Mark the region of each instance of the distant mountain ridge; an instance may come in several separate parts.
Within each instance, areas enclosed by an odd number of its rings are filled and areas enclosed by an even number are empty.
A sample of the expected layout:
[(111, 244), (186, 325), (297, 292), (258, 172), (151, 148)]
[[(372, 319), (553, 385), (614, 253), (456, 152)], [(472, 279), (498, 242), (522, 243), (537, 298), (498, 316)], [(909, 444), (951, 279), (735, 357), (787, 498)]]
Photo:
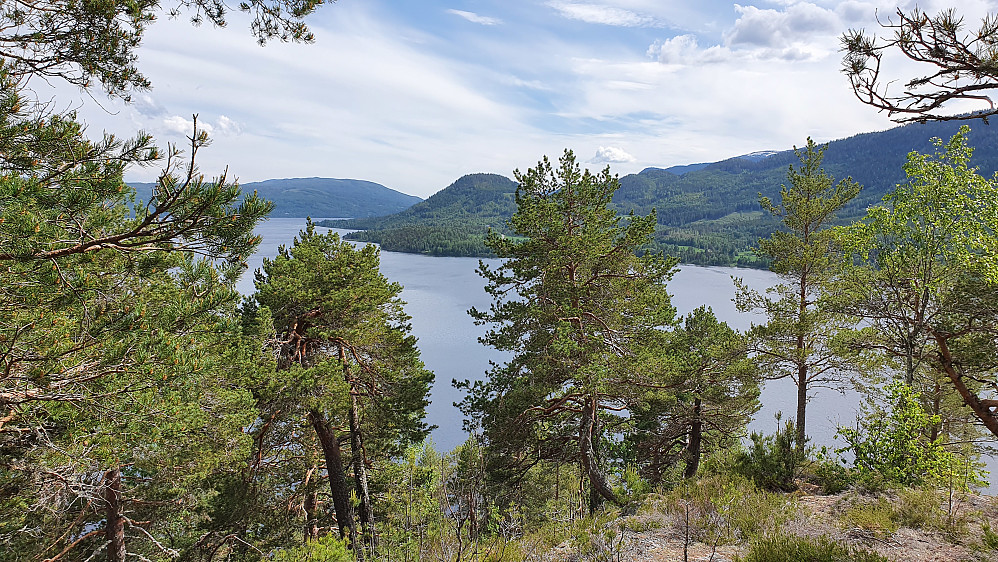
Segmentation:
[[(259, 196), (276, 203), (271, 217), (367, 217), (389, 215), (403, 210), (423, 200), (418, 197), (402, 193), (377, 183), (364, 180), (325, 178), (304, 178), (274, 179), (239, 184), (244, 193), (257, 192)], [(154, 184), (128, 182), (139, 191), (139, 198), (147, 200)]]
[[(663, 168), (649, 168), (620, 178), (621, 186), (613, 200), (620, 213), (646, 214), (655, 209), (659, 226), (654, 247), (680, 258), (682, 262), (704, 265), (764, 266), (751, 250), (759, 238), (766, 237), (779, 226), (776, 220), (759, 209), (759, 194), (777, 198), (789, 166), (799, 162), (792, 150), (763, 151), (715, 162)], [(380, 243), (385, 250), (425, 253), (436, 255), (489, 255), (481, 240), (490, 227), (505, 233), (505, 221), (515, 210), (515, 181), (493, 174), (472, 174), (461, 178), (423, 202), (397, 214), (384, 217), (350, 221), (328, 221), (323, 225), (367, 229), (349, 236), (356, 239)], [(956, 122), (905, 125), (880, 132), (867, 133), (829, 142), (822, 167), (836, 180), (849, 176), (865, 187), (858, 197), (841, 211), (838, 222), (849, 222), (863, 216), (866, 208), (880, 202), (883, 196), (906, 178), (902, 168), (909, 152), (933, 153), (932, 137), (948, 140), (961, 126)], [(998, 170), (998, 129), (979, 122), (973, 124), (969, 143), (976, 148), (972, 164), (988, 177)]]
[(364, 230), (347, 235), (350, 239), (378, 243), (386, 250), (449, 256), (484, 256), (490, 253), (482, 242), (489, 228), (505, 231), (505, 222), (516, 210), (515, 198), (516, 182), (501, 175), (478, 173), (463, 176), (446, 188), (405, 210), (391, 216), (341, 221), (332, 220), (320, 222), (322, 226)]

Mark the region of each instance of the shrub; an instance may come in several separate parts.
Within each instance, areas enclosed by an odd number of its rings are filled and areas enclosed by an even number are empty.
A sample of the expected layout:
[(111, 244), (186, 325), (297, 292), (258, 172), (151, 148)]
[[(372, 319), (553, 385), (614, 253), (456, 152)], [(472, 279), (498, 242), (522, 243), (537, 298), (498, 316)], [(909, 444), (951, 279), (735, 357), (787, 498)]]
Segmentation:
[(733, 543), (780, 527), (797, 514), (796, 503), (782, 495), (759, 490), (750, 480), (735, 474), (718, 474), (695, 481), (685, 481), (671, 491), (650, 495), (638, 512), (645, 514), (658, 512), (670, 515), (677, 520), (684, 534), (688, 533), (691, 540), (712, 544)]
[[(795, 481), (799, 476), (806, 456), (798, 452), (793, 421), (788, 421), (782, 430), (778, 430), (775, 435), (767, 436), (754, 432), (750, 436), (752, 443), (748, 449), (737, 454), (734, 460), (734, 471), (754, 481), (759, 487), (767, 490), (789, 492), (798, 489)], [(781, 417), (777, 415), (778, 422)]]
[(836, 460), (831, 458), (826, 447), (822, 448), (814, 462), (807, 466), (805, 476), (808, 481), (821, 487), (822, 493), (830, 495), (841, 493), (856, 483), (856, 475)]
[(351, 562), (355, 559), (344, 542), (332, 535), (327, 535), (317, 540), (296, 548), (280, 550), (274, 553), (272, 560), (276, 562)]
[(985, 521), (982, 525), (982, 546), (986, 550), (998, 552), (998, 532), (993, 531), (989, 523)]
[(577, 520), (574, 524), (572, 529), (571, 544), (583, 559), (597, 561), (610, 561), (617, 560), (623, 547), (623, 536), (621, 524), (618, 520), (620, 513), (614, 509), (606, 509), (592, 516)]
[(838, 433), (848, 444), (837, 452), (850, 452), (854, 457), (853, 465), (863, 480), (876, 485), (880, 482), (905, 486), (918, 486), (928, 482), (939, 483), (955, 483), (962, 489), (982, 483), (980, 471), (960, 459), (942, 446), (941, 440), (929, 441), (925, 436), (929, 428), (939, 423), (939, 415), (929, 415), (920, 404), (918, 394), (910, 387), (898, 381), (886, 386), (884, 401), (869, 408), (865, 416), (857, 420), (855, 428), (839, 428)]
[(744, 558), (734, 556), (735, 562), (887, 562), (888, 559), (876, 553), (861, 549), (851, 549), (825, 536), (814, 538), (780, 534), (781, 535), (767, 536), (753, 542)]

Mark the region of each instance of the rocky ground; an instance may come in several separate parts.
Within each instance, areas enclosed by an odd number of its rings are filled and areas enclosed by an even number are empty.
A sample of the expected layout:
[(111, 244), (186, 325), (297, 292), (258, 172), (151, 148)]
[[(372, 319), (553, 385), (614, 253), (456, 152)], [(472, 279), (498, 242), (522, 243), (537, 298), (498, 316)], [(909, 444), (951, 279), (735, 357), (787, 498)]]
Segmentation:
[[(872, 496), (850, 492), (833, 496), (797, 494), (786, 497), (794, 515), (778, 526), (776, 530), (801, 536), (826, 536), (845, 544), (877, 552), (895, 562), (998, 562), (998, 550), (990, 550), (982, 545), (983, 524), (988, 523), (998, 532), (998, 497), (973, 495), (949, 497), (946, 493), (939, 493), (940, 505), (935, 509), (917, 505), (891, 494)], [(613, 524), (623, 531), (599, 547), (582, 553), (569, 540), (535, 559), (542, 560), (575, 561), (588, 560), (651, 562), (731, 562), (735, 555), (745, 555), (749, 541), (723, 539), (716, 544), (693, 539), (687, 543), (683, 513), (644, 510), (647, 512), (618, 519)], [(876, 517), (880, 508), (907, 510), (907, 525)]]

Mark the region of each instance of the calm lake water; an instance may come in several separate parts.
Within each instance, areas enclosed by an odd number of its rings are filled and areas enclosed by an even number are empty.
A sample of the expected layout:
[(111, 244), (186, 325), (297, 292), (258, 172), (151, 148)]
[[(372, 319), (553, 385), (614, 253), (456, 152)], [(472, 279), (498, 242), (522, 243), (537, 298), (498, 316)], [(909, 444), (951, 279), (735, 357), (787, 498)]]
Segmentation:
[[(483, 327), (476, 326), (466, 312), (473, 307), (485, 310), (491, 302), (483, 281), (475, 272), (478, 258), (437, 257), (391, 252), (381, 252), (381, 271), (386, 277), (403, 285), (402, 293), (424, 364), (437, 375), (427, 416), (429, 423), (438, 426), (431, 435), (439, 451), (450, 450), (467, 439), (462, 430), (462, 414), (453, 404), (461, 400), (462, 394), (451, 385), (451, 380), (482, 379), (491, 361), (503, 362), (503, 355), (478, 343), (477, 338), (485, 332)], [(762, 290), (776, 283), (777, 277), (769, 271), (716, 267), (683, 266), (668, 285), (675, 306), (683, 316), (703, 304), (711, 306), (718, 318), (743, 331), (760, 317), (737, 312), (732, 301), (734, 291), (731, 276), (741, 277), (752, 288)], [(856, 393), (817, 388), (809, 402), (807, 424), (813, 445), (837, 446), (834, 436), (837, 426), (851, 424), (856, 417), (859, 398)], [(305, 223), (303, 218), (272, 218), (256, 229), (263, 238), (260, 250), (248, 260), (249, 269), (236, 286), (243, 295), (254, 292), (252, 272), (261, 267), (263, 258), (276, 256), (278, 245), (290, 245)], [(791, 380), (766, 382), (761, 398), (763, 406), (749, 426), (751, 430), (772, 433), (776, 427), (774, 416), (779, 411), (792, 418), (796, 410), (796, 388)], [(988, 458), (991, 479), (990, 493), (998, 493), (998, 458)], [(484, 260), (497, 265), (500, 260)]]

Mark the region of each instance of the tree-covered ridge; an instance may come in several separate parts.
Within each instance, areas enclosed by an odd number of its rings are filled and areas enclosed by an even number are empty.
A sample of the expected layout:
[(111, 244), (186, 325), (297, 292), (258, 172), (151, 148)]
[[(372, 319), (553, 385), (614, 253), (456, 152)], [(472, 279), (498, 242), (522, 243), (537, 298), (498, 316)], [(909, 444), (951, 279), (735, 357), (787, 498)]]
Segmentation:
[[(239, 184), (244, 193), (256, 193), (260, 197), (274, 203), (273, 217), (370, 217), (388, 215), (399, 212), (421, 201), (419, 197), (405, 194), (373, 182), (362, 180), (312, 177), (308, 178), (274, 179)], [(131, 185), (137, 189), (141, 197), (151, 191), (155, 184), (131, 182)]]
[(483, 256), (491, 254), (484, 241), (489, 229), (507, 233), (506, 222), (516, 209), (515, 197), (516, 182), (498, 174), (471, 174), (462, 177), (443, 190), (401, 212), (391, 216), (343, 221), (324, 221), (318, 224), (329, 227), (363, 229), (363, 232), (352, 233), (346, 237), (353, 240), (379, 243), (385, 250), (456, 256)]
[[(651, 168), (619, 178), (621, 186), (612, 202), (620, 213), (648, 214), (654, 208), (659, 225), (652, 246), (679, 258), (683, 263), (761, 267), (766, 265), (751, 250), (759, 239), (768, 236), (779, 223), (760, 210), (758, 196), (777, 197), (789, 166), (797, 161), (793, 151), (789, 150), (762, 157), (737, 157), (715, 163), (673, 167), (667, 169)], [(381, 243), (385, 250), (445, 255), (491, 256), (482, 241), (489, 228), (505, 233), (505, 223), (515, 210), (513, 201), (514, 181), (492, 174), (474, 174), (458, 179), (454, 184), (400, 214), (367, 220), (327, 222), (322, 226), (367, 229), (350, 235), (350, 239)], [(842, 224), (856, 219), (904, 179), (903, 165), (909, 151), (930, 152), (932, 138), (950, 138), (959, 127), (952, 123), (910, 124), (885, 131), (862, 134), (828, 143), (822, 167), (835, 178), (851, 177), (865, 189), (839, 212), (837, 219)], [(998, 169), (998, 131), (978, 122), (968, 138), (975, 148), (974, 163), (987, 176)]]

